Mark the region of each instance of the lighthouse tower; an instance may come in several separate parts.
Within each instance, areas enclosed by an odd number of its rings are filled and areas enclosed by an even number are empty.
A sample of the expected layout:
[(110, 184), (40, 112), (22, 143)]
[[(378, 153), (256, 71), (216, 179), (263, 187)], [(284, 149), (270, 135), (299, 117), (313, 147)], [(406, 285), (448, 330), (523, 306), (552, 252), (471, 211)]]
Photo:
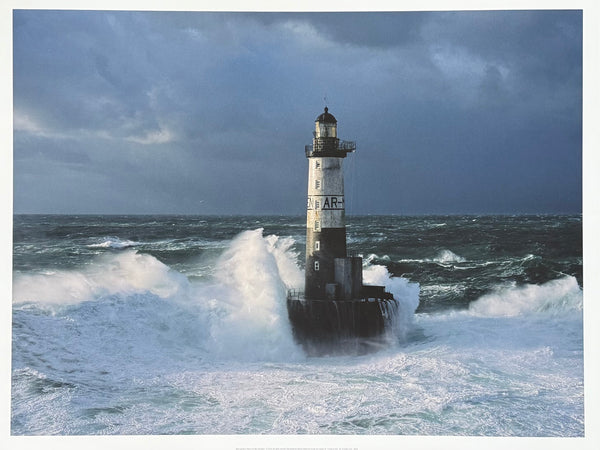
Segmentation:
[(313, 134), (313, 144), (304, 147), (308, 161), (308, 190), (306, 224), (305, 292), (290, 290), (287, 297), (288, 314), (296, 339), (311, 351), (325, 343), (330, 344), (334, 342), (348, 342), (348, 338), (372, 338), (381, 336), (397, 311), (397, 303), (392, 294), (386, 291), (383, 286), (364, 285), (362, 281), (362, 257), (347, 257), (346, 241), (343, 161), (347, 154), (356, 150), (355, 142), (339, 140), (337, 133), (337, 120), (325, 107), (324, 112), (317, 117)]
[(305, 148), (307, 157), (309, 161), (308, 182), (306, 250), (306, 262), (305, 297), (310, 298), (335, 298), (339, 288), (331, 283), (335, 278), (335, 258), (346, 258), (345, 202), (344, 193), (343, 160), (349, 152), (355, 151), (355, 142), (341, 142), (337, 136), (337, 121), (325, 106), (324, 112), (316, 118), (313, 144)]

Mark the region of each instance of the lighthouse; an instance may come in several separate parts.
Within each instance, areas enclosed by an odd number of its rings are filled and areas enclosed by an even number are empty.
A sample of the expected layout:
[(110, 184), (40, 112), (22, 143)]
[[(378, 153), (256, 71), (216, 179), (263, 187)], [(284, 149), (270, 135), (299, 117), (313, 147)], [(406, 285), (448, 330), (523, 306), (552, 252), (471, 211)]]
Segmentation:
[(324, 112), (316, 118), (312, 144), (304, 147), (308, 163), (308, 176), (306, 232), (305, 285), (303, 292), (293, 290), (288, 293), (287, 299), (288, 313), (296, 339), (307, 348), (313, 350), (327, 344), (329, 348), (333, 344), (365, 338), (371, 339), (384, 335), (397, 311), (397, 303), (392, 294), (386, 291), (383, 286), (364, 285), (362, 278), (362, 257), (347, 256), (345, 217), (343, 162), (347, 155), (357, 149), (354, 141), (343, 141), (338, 138), (337, 121), (325, 106)]
[(335, 278), (335, 258), (346, 258), (345, 202), (344, 197), (343, 161), (348, 152), (353, 152), (356, 147), (354, 142), (343, 142), (337, 138), (337, 121), (325, 106), (324, 112), (315, 120), (313, 144), (304, 148), (309, 162), (307, 206), (306, 239), (305, 294), (307, 298), (335, 298), (338, 287), (332, 282)]

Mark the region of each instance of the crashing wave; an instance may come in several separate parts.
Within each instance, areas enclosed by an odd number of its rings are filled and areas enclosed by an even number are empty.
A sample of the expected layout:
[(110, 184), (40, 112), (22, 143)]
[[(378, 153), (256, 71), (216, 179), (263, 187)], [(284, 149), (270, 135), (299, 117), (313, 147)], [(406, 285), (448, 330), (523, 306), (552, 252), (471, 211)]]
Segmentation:
[(583, 293), (577, 282), (576, 278), (572, 276), (567, 276), (562, 278), (550, 281), (542, 285), (528, 284), (519, 287), (514, 283), (501, 286), (497, 288), (492, 292), (481, 297), (469, 305), (469, 311), (476, 315), (490, 317), (512, 317), (526, 314), (539, 313), (558, 314), (569, 311), (581, 311), (583, 307)]
[(465, 258), (458, 255), (447, 249), (443, 249), (438, 254), (432, 261), (439, 263), (445, 264), (452, 263), (461, 263), (466, 261)]
[(103, 242), (95, 244), (88, 245), (88, 248), (102, 248), (123, 249), (128, 248), (134, 246), (139, 243), (134, 241), (128, 240), (122, 240), (118, 238), (106, 238)]

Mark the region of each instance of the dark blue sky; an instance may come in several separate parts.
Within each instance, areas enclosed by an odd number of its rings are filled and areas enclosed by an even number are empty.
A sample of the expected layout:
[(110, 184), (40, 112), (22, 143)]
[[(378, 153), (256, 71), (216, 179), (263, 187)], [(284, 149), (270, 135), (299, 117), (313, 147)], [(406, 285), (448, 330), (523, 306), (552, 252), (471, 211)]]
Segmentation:
[(77, 213), (304, 214), (305, 208), (307, 165), (303, 145), (311, 143), (314, 121), (326, 104), (337, 119), (340, 138), (357, 142), (357, 153), (345, 160), (348, 214), (497, 213), (580, 213), (582, 205), (582, 11), (510, 11), (354, 13), (236, 13), (57, 11), (16, 10), (13, 15), (14, 213)]

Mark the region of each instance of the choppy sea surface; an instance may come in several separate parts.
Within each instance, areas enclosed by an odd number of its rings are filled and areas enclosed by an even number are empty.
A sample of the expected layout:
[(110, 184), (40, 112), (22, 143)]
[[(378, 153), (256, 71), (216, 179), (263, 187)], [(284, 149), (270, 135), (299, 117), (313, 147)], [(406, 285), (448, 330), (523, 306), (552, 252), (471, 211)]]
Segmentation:
[(363, 256), (365, 281), (388, 286), (402, 305), (395, 335), (377, 353), (307, 357), (292, 336), (285, 304), (286, 289), (303, 287), (305, 220), (301, 217), (77, 216), (15, 215), (13, 253), (11, 435), (181, 434), (376, 434), (407, 435), (584, 437), (582, 216), (371, 216), (347, 218), (348, 251)]

